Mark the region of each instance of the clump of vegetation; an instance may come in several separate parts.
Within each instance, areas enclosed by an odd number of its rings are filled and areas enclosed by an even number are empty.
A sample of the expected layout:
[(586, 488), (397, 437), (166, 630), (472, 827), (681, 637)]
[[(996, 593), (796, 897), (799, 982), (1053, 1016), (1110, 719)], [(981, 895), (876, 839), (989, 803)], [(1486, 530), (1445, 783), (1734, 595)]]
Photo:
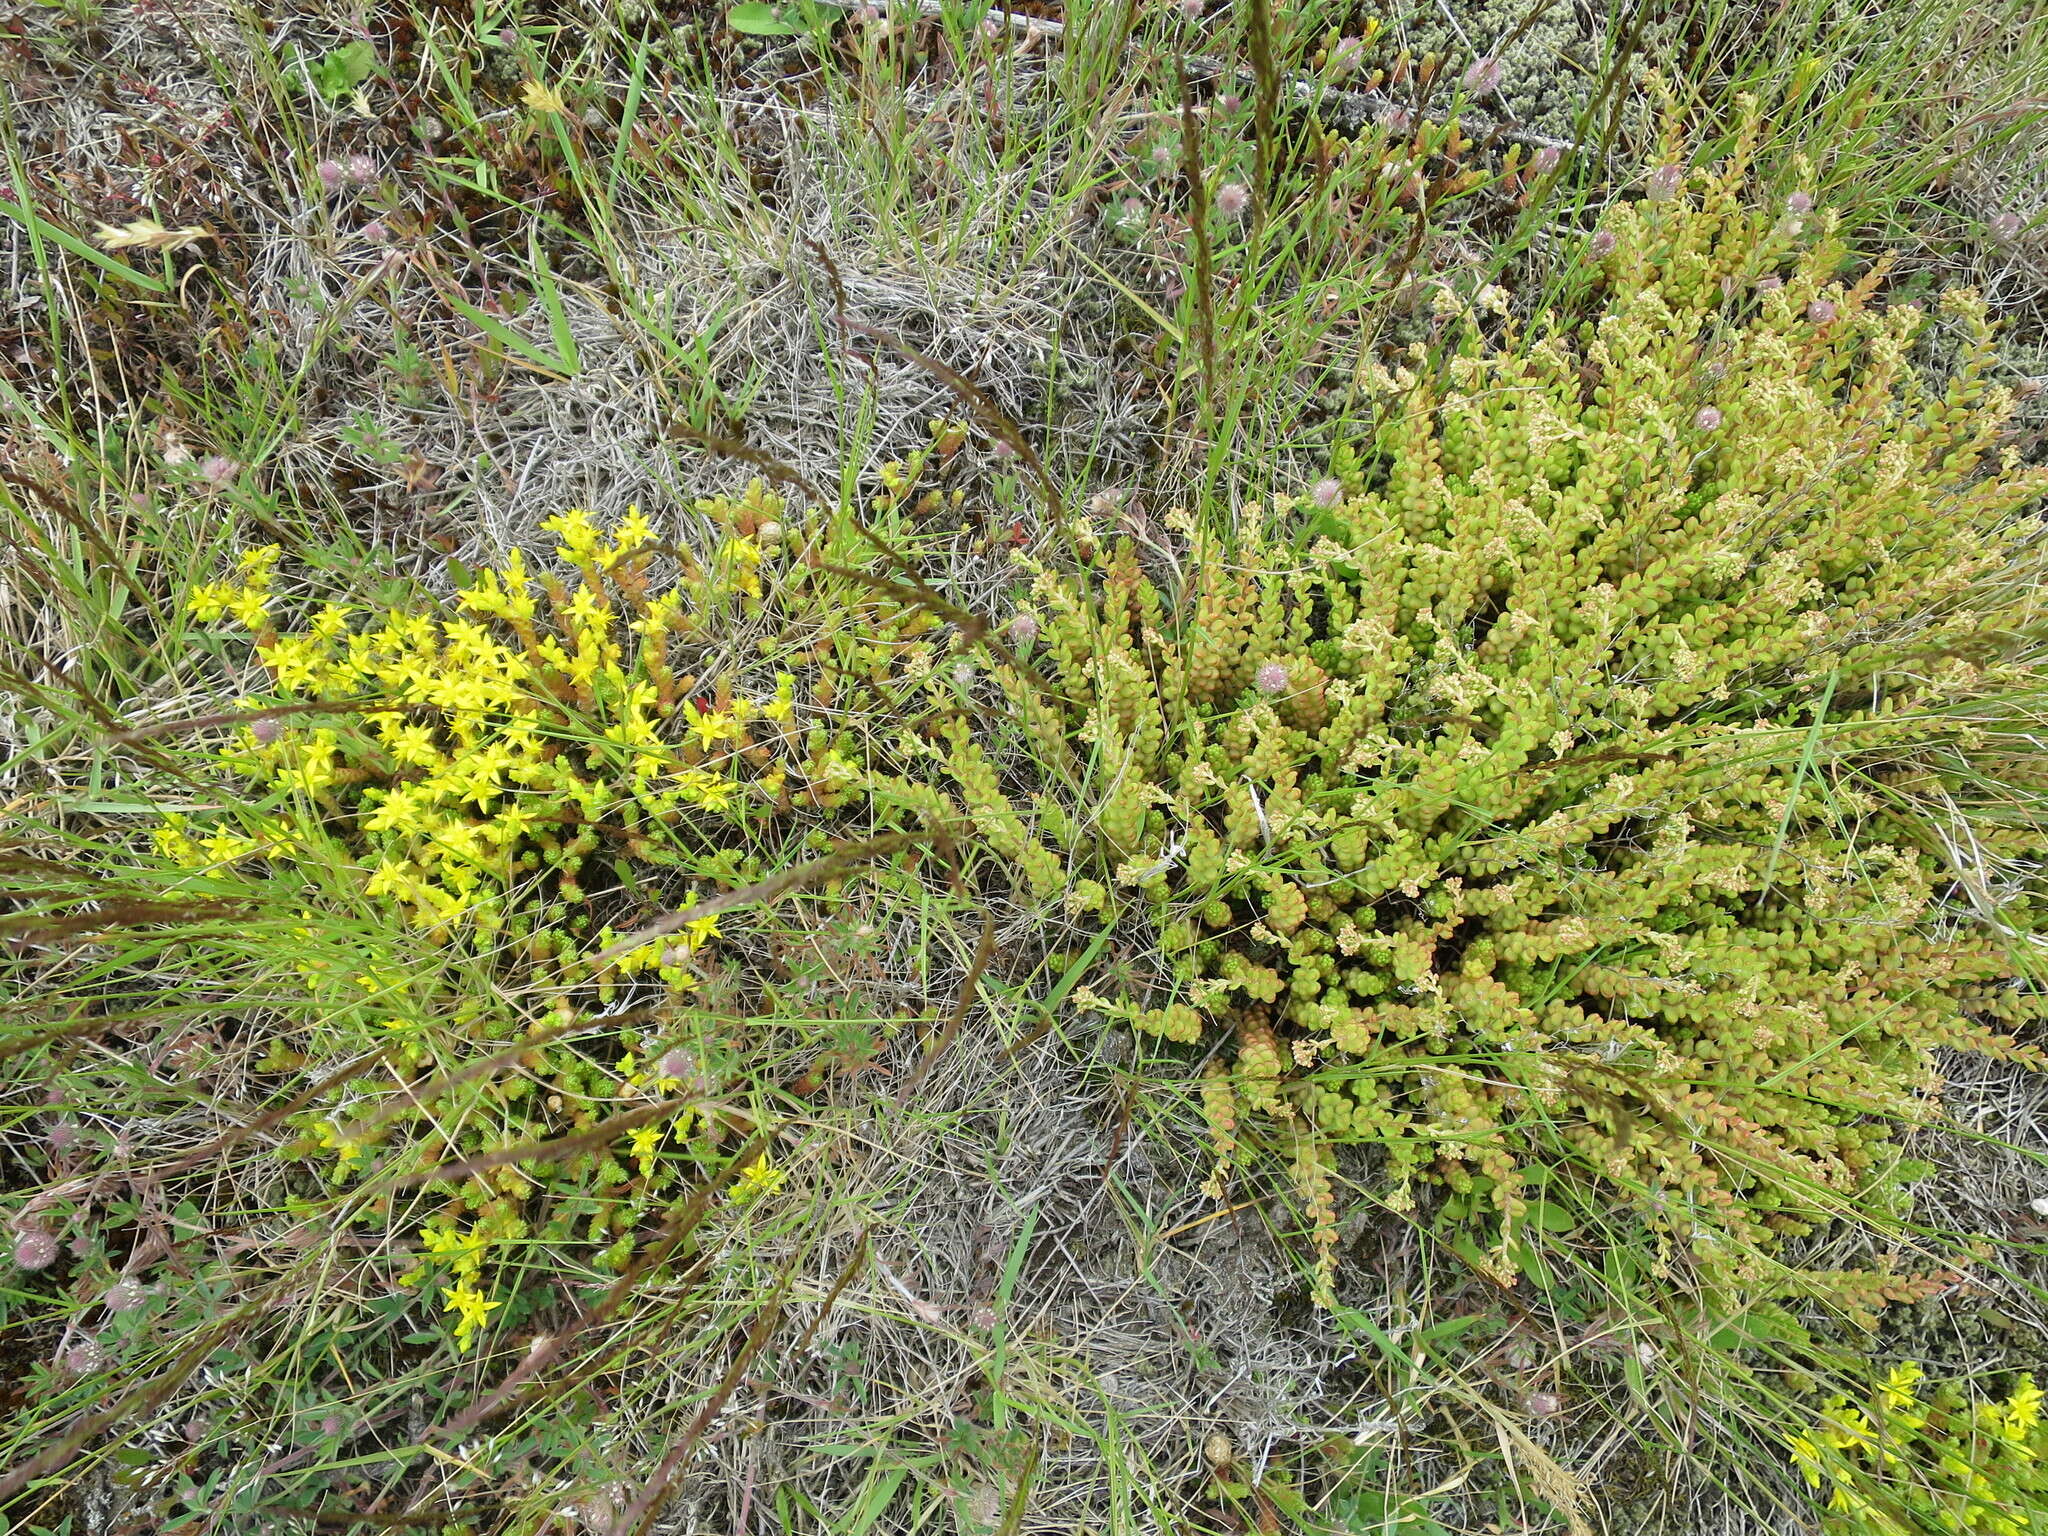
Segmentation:
[[(748, 503), (704, 502), (729, 528), (709, 566), (682, 553), (683, 580), (654, 593), (648, 569), (663, 546), (637, 511), (608, 537), (577, 511), (546, 520), (578, 582), (530, 578), (517, 550), (501, 570), (486, 570), (455, 600), (463, 618), (391, 612), (377, 628), (355, 628), (349, 607), (327, 604), (301, 633), (279, 635), (268, 615), (275, 547), (243, 556), (238, 581), (200, 586), (190, 604), (200, 618), (230, 617), (249, 630), (286, 709), (267, 709), (224, 760), (257, 782), (294, 796), (280, 821), (245, 834), (193, 831), (178, 817), (158, 835), (161, 849), (188, 868), (300, 851), (307, 824), (340, 821), (354, 852), (372, 862), (367, 894), (390, 897), (429, 929), (569, 936), (553, 922), (584, 900), (584, 865), (608, 851), (654, 866), (682, 862), (694, 840), (674, 835), (694, 817), (720, 828), (804, 804), (833, 806), (855, 773), (825, 733), (793, 730), (796, 675), (782, 670), (762, 697), (672, 666), (672, 645), (714, 642), (763, 603), (761, 531), (779, 543), (781, 502), (757, 486)], [(531, 877), (545, 880), (555, 901), (517, 907), (506, 898)]]
[(1930, 1531), (1949, 1536), (2026, 1536), (2041, 1529), (2040, 1513), (2048, 1499), (2048, 1428), (2042, 1417), (2043, 1394), (2030, 1375), (2019, 1376), (2002, 1401), (1969, 1394), (1957, 1383), (1927, 1384), (1919, 1365), (1909, 1362), (1893, 1368), (1871, 1394), (1854, 1403), (1839, 1394), (1826, 1404), (1812, 1428), (1789, 1438), (1790, 1457), (1811, 1489), (1824, 1496), (1826, 1530), (1852, 1536), (1913, 1536)]
[[(438, 1201), (417, 1232), (425, 1251), (408, 1284), (445, 1270), (444, 1300), (465, 1347), (497, 1306), (482, 1281), (493, 1249), (590, 1242), (600, 1268), (623, 1269), (649, 1222), (702, 1186), (728, 1137), (755, 1130), (758, 1117), (720, 1094), (736, 1070), (733, 1010), (746, 1000), (714, 953), (721, 931), (715, 910), (637, 945), (614, 930), (683, 894), (754, 881), (776, 849), (775, 824), (845, 804), (861, 772), (831, 729), (798, 725), (853, 667), (887, 670), (896, 639), (930, 625), (926, 616), (869, 599), (825, 567), (842, 554), (823, 530), (784, 529), (785, 505), (757, 482), (745, 497), (697, 504), (720, 534), (708, 559), (663, 541), (637, 511), (607, 532), (580, 511), (547, 519), (572, 578), (529, 572), (517, 551), (456, 594), (454, 615), (391, 611), (377, 618), (329, 603), (300, 625), (282, 624), (274, 547), (245, 554), (233, 579), (196, 588), (190, 609), (248, 630), (271, 687), (219, 761), (258, 792), (237, 813), (169, 814), (154, 834), (159, 853), (195, 877), (259, 862), (360, 871), (360, 895), (391, 919), (343, 953), (310, 941), (290, 960), (304, 991), (304, 1029), (280, 1028), (268, 1057), (273, 1069), (312, 1069), (374, 1046), (398, 1088), (348, 1071), (303, 1114), (301, 1151), (341, 1185), (378, 1166), (385, 1185), (421, 1182)], [(758, 688), (729, 657), (733, 638), (750, 633), (798, 670), (766, 665)], [(763, 1160), (738, 1172), (743, 1197), (774, 1186), (780, 1173)], [(451, 986), (450, 952), (462, 955), (488, 988)], [(507, 1149), (567, 1139), (567, 1150), (509, 1158)], [(388, 1192), (360, 1213), (366, 1221), (392, 1218)]]
[[(1185, 571), (1163, 588), (1126, 545), (1087, 583), (1048, 570), (1035, 585), (1038, 681), (1015, 666), (1001, 673), (1042, 757), (1087, 789), (1088, 820), (1056, 815), (1052, 841), (1085, 829), (1120, 889), (1150, 905), (1175, 973), (1172, 995), (1106, 1000), (1140, 1029), (1192, 1044), (1226, 1034), (1207, 1096), (1225, 1171), (1263, 1127), (1292, 1150), (1331, 1246), (1328, 1143), (1376, 1145), (1396, 1208), (1425, 1180), (1496, 1213), (1503, 1242), (1528, 1222), (1557, 1220), (1536, 1183), (1575, 1166), (1731, 1277), (1741, 1254), (1848, 1209), (1890, 1206), (1899, 1166), (1890, 1126), (1929, 1115), (1938, 1045), (2040, 1061), (2006, 1032), (2043, 1011), (2010, 950), (2039, 926), (2040, 768), (2021, 696), (2037, 677), (2041, 473), (1997, 452), (2010, 398), (1990, 385), (1983, 306), (1967, 292), (1944, 297), (1939, 318), (1967, 338), (1954, 375), (1931, 379), (1911, 362), (1925, 312), (1881, 301), (1881, 270), (1848, 285), (1831, 221), (1752, 207), (1740, 152), (1714, 174), (1653, 173), (1647, 199), (1612, 209), (1583, 255), (1603, 293), (1591, 321), (1521, 329), (1493, 291), (1455, 313), (1446, 362), (1380, 372), (1375, 434), (1311, 498), (1247, 513), (1231, 536), (1186, 523)], [(963, 737), (955, 769), (990, 835), (1016, 818)]]

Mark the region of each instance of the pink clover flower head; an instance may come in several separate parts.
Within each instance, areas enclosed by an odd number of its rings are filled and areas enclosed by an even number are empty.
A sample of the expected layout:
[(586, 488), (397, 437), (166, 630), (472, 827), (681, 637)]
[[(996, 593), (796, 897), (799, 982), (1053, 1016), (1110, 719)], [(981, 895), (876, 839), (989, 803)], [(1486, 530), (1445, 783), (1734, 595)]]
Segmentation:
[(1190, 21), (1199, 20), (1204, 13), (1205, 7), (1204, 0), (1179, 0), (1179, 10), (1183, 17)]
[(1496, 92), (1502, 83), (1503, 69), (1497, 56), (1487, 55), (1476, 60), (1468, 67), (1463, 78), (1464, 88), (1475, 97), (1483, 98)]
[(1714, 431), (1722, 425), (1723, 417), (1721, 411), (1709, 405), (1699, 410), (1694, 419), (1695, 429), (1702, 431)]
[(13, 1255), (15, 1264), (23, 1270), (38, 1271), (48, 1268), (58, 1257), (59, 1245), (55, 1236), (42, 1226), (30, 1225), (16, 1228)]
[(1674, 164), (1656, 167), (1649, 175), (1646, 182), (1646, 195), (1650, 201), (1660, 203), (1671, 201), (1683, 186), (1685, 175), (1684, 167)]
[(1286, 692), (1289, 686), (1289, 675), (1285, 665), (1277, 661), (1267, 661), (1258, 668), (1255, 677), (1255, 685), (1260, 692), (1270, 695), (1276, 695)]
[(1563, 1403), (1560, 1395), (1550, 1392), (1532, 1392), (1524, 1400), (1524, 1407), (1531, 1416), (1541, 1418), (1553, 1417), (1562, 1410)]
[(118, 1314), (131, 1311), (140, 1306), (146, 1298), (147, 1292), (146, 1287), (132, 1277), (124, 1277), (109, 1288), (102, 1299), (102, 1303), (109, 1312)]
[(1786, 212), (1795, 217), (1801, 217), (1810, 213), (1814, 207), (1814, 200), (1810, 194), (1802, 190), (1791, 193), (1786, 200)]
[(1325, 478), (1315, 483), (1310, 492), (1311, 499), (1317, 507), (1325, 510), (1335, 507), (1342, 498), (1343, 490), (1341, 482), (1334, 478)]
[(1531, 169), (1534, 174), (1545, 175), (1556, 169), (1561, 162), (1563, 152), (1557, 145), (1542, 145), (1531, 160)]
[(373, 244), (382, 244), (389, 239), (389, 228), (380, 220), (375, 220), (364, 226), (360, 233), (362, 239)]
[(1824, 325), (1833, 321), (1838, 313), (1836, 304), (1830, 300), (1817, 298), (1810, 303), (1807, 310), (1807, 318), (1813, 325)]
[(62, 1361), (63, 1367), (72, 1374), (83, 1376), (101, 1369), (107, 1362), (106, 1351), (96, 1338), (89, 1336), (67, 1350)]
[(315, 167), (315, 172), (324, 190), (331, 193), (340, 189), (347, 180), (347, 171), (341, 162), (330, 158), (320, 160)]
[(1989, 223), (1989, 230), (1993, 237), (2002, 242), (2008, 242), (2017, 237), (2022, 227), (2022, 220), (2018, 212), (2006, 211), (1995, 216)]
[(1619, 240), (1613, 231), (1603, 229), (1595, 232), (1590, 241), (1590, 251), (1594, 258), (1603, 259), (1614, 251)]
[(1020, 648), (1028, 646), (1034, 642), (1039, 632), (1039, 620), (1029, 611), (1020, 611), (1013, 616), (1006, 627), (1006, 636), (1011, 646)]
[(1347, 74), (1356, 71), (1364, 61), (1364, 45), (1360, 37), (1343, 37), (1329, 53), (1327, 62), (1334, 73)]
[(1768, 275), (1757, 280), (1756, 288), (1759, 293), (1768, 293), (1777, 291), (1783, 287), (1783, 279), (1775, 275)]
[(1241, 109), (1243, 104), (1241, 96), (1233, 92), (1224, 92), (1215, 97), (1214, 104), (1217, 111), (1225, 115), (1233, 115)]
[(1216, 192), (1215, 207), (1225, 217), (1234, 220), (1241, 217), (1250, 206), (1251, 196), (1248, 188), (1241, 183), (1232, 182), (1223, 184)]
[(379, 171), (374, 158), (364, 154), (357, 154), (349, 157), (346, 163), (346, 170), (349, 181), (359, 186), (373, 183), (378, 179)]
[(213, 454), (202, 460), (199, 470), (201, 479), (215, 488), (224, 487), (233, 480), (243, 467), (239, 462), (225, 455)]
[(255, 720), (250, 727), (252, 736), (259, 745), (272, 745), (283, 735), (283, 723), (273, 716), (266, 715)]

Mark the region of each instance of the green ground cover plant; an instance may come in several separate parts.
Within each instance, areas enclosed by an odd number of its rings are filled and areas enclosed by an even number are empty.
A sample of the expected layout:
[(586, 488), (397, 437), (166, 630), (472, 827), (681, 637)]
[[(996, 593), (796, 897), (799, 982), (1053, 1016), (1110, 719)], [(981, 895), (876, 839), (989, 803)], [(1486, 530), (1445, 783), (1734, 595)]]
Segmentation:
[(0, 323), (0, 1063), (0, 1515), (26, 1532), (807, 1532), (1539, 1533), (2028, 1530), (2048, 1297), (2039, 1007), (2041, 342), (2039, 9), (1660, 1), (1643, 7), (1032, 4), (1027, 15), (950, 6), (234, 7), (116, 2), (39, 9), (0, 35), (0, 226), (14, 275)]
[[(1964, 337), (1958, 367), (1931, 381), (1909, 361), (1923, 311), (1872, 303), (1882, 272), (1851, 278), (1829, 220), (1755, 206), (1740, 150), (1692, 187), (1676, 164), (1650, 172), (1651, 197), (1614, 210), (1583, 248), (1601, 296), (1587, 321), (1520, 331), (1497, 290), (1443, 316), (1457, 334), (1443, 358), (1379, 373), (1378, 430), (1312, 495), (1190, 539), (1181, 586), (1160, 588), (1125, 544), (1086, 585), (1048, 572), (1031, 591), (1054, 702), (1015, 669), (1005, 679), (1041, 757), (1098, 788), (1085, 825), (1123, 886), (1150, 898), (1180, 995), (1105, 1002), (1138, 1028), (1193, 1044), (1217, 1026), (1235, 1041), (1212, 1059), (1211, 1113), (1227, 1164), (1254, 1112), (1285, 1134), (1368, 1143), (1385, 1153), (1389, 1199), (1408, 1204), (1418, 1175), (1498, 1213), (1504, 1246), (1525, 1223), (1573, 1225), (1561, 1158), (1651, 1211), (1650, 1228), (1718, 1267), (1767, 1238), (1891, 1203), (1899, 1162), (1886, 1127), (1922, 1119), (1942, 1045), (2041, 1062), (2014, 1034), (2042, 1007), (2027, 961), (2041, 852), (2035, 726), (2040, 474), (1994, 452), (2013, 402), (1983, 379), (1992, 359), (1978, 300), (1950, 293), (1938, 310)], [(1016, 837), (977, 744), (959, 735), (955, 771), (990, 840)], [(1017, 848), (1020, 863), (1059, 879), (1044, 851)]]

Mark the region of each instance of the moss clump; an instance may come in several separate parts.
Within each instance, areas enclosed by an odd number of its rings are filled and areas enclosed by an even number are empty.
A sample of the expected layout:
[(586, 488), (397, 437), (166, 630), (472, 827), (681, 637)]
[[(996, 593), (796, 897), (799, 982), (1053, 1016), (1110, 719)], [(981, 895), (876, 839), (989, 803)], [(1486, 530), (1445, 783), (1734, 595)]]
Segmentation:
[[(2010, 401), (1988, 384), (1983, 306), (1955, 293), (1939, 313), (1970, 340), (1952, 378), (1931, 382), (1907, 358), (1927, 315), (1834, 279), (1845, 255), (1823, 219), (1805, 233), (1745, 205), (1741, 161), (1613, 212), (1589, 248), (1605, 289), (1594, 319), (1525, 336), (1485, 294), (1444, 356), (1382, 376), (1374, 436), (1338, 462), (1341, 494), (1248, 513), (1231, 541), (1186, 531), (1185, 582), (1162, 591), (1125, 548), (1090, 589), (1049, 571), (1036, 582), (1044, 692), (1014, 668), (1002, 675), (1042, 754), (1093, 791), (1085, 831), (1121, 889), (1150, 903), (1175, 970), (1176, 996), (1111, 1000), (1133, 1023), (1175, 1040), (1234, 1037), (1233, 1091), (1206, 1090), (1235, 1145), (1260, 1118), (1279, 1136), (1378, 1143), (1397, 1194), (1417, 1177), (1485, 1196), (1509, 1227), (1528, 1219), (1530, 1171), (1565, 1156), (1664, 1230), (1734, 1253), (1879, 1197), (1896, 1160), (1887, 1125), (1932, 1114), (1930, 1052), (1941, 1044), (2038, 1060), (2001, 1032), (2041, 1012), (2008, 947), (2037, 926), (2042, 826), (2023, 808), (2043, 777), (2016, 695), (2037, 685), (2039, 523), (2026, 513), (2048, 480), (1993, 453)], [(970, 813), (1005, 815), (970, 792)]]

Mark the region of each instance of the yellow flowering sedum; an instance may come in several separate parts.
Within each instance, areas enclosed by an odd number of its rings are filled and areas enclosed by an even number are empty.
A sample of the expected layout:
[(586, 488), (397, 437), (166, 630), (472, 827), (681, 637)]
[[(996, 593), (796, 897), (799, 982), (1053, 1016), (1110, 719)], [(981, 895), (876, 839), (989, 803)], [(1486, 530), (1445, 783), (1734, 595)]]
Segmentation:
[[(846, 803), (861, 775), (834, 734), (799, 724), (799, 702), (821, 702), (845, 667), (887, 675), (897, 624), (912, 634), (930, 621), (861, 590), (834, 570), (856, 559), (829, 527), (790, 537), (788, 508), (758, 482), (744, 496), (699, 502), (720, 536), (703, 560), (664, 542), (637, 510), (608, 530), (577, 510), (546, 519), (561, 566), (534, 571), (518, 551), (472, 577), (444, 610), (375, 612), (332, 602), (307, 612), (278, 595), (279, 551), (260, 548), (188, 600), (195, 616), (246, 630), (272, 686), (219, 761), (256, 787), (262, 818), (168, 814), (154, 832), (161, 855), (201, 873), (244, 864), (253, 877), (354, 866), (362, 898), (396, 922), (349, 922), (365, 949), (342, 960), (316, 941), (330, 894), (309, 881), (303, 951), (285, 957), (306, 987), (306, 1049), (276, 1045), (278, 1065), (375, 1048), (390, 1068), (333, 1093), (303, 1118), (301, 1151), (345, 1184), (374, 1169), (420, 1172), (473, 1153), (579, 1134), (623, 1113), (640, 1116), (612, 1145), (429, 1184), (440, 1205), (416, 1232), (421, 1258), (405, 1282), (439, 1293), (459, 1347), (470, 1348), (502, 1302), (488, 1298), (507, 1279), (506, 1248), (588, 1243), (601, 1266), (622, 1268), (641, 1233), (721, 1162), (716, 1077), (675, 1042), (731, 1034), (693, 994), (713, 969), (735, 976), (716, 915), (593, 970), (588, 958), (665, 904), (750, 880), (771, 823)], [(483, 1075), (461, 1071), (464, 1058), (574, 1020), (584, 1008), (630, 1019), (593, 1039), (538, 1043)], [(733, 638), (750, 630), (768, 639), (756, 653), (788, 658), (732, 670)], [(735, 1202), (769, 1194), (783, 1176), (759, 1164), (740, 1175)], [(454, 974), (482, 987), (451, 996)], [(540, 1016), (516, 998), (555, 1000)]]
[(470, 1348), (478, 1331), (484, 1326), (490, 1313), (503, 1305), (500, 1301), (489, 1300), (471, 1284), (464, 1283), (441, 1290), (446, 1312), (455, 1316), (455, 1340), (458, 1348), (464, 1350)]
[(2039, 1511), (2048, 1510), (2048, 1427), (2042, 1423), (2042, 1392), (2029, 1374), (2017, 1377), (2003, 1400), (1969, 1395), (1953, 1384), (1927, 1391), (1920, 1366), (1910, 1361), (1893, 1368), (1861, 1404), (1839, 1395), (1826, 1404), (1811, 1428), (1786, 1439), (1791, 1462), (1822, 1503), (1826, 1531), (1853, 1536), (2035, 1536)]
[[(693, 696), (697, 680), (677, 673), (670, 652), (704, 621), (760, 601), (760, 546), (734, 529), (705, 572), (686, 562), (682, 584), (656, 596), (647, 585), (658, 542), (637, 510), (608, 535), (579, 510), (546, 520), (579, 582), (531, 577), (517, 551), (456, 596), (457, 615), (366, 614), (329, 603), (298, 632), (279, 634), (270, 617), (275, 548), (244, 557), (236, 581), (199, 588), (189, 605), (200, 618), (230, 618), (251, 631), (280, 701), (335, 706), (246, 732), (227, 760), (252, 778), (288, 790), (322, 817), (347, 816), (368, 869), (367, 893), (399, 904), (428, 930), (497, 932), (506, 922), (506, 892), (524, 880), (551, 879), (569, 901), (581, 899), (584, 865), (604, 851), (657, 857), (681, 824), (773, 810), (806, 785), (832, 797), (838, 765), (819, 745), (793, 736), (794, 675), (777, 674), (772, 691), (755, 698), (720, 685)], [(300, 844), (289, 821), (269, 840), (219, 828), (200, 836), (174, 817), (158, 833), (160, 851), (192, 868), (254, 856), (285, 857)], [(779, 515), (780, 503), (756, 487), (751, 511)], [(729, 517), (734, 505), (712, 501), (705, 508)]]

